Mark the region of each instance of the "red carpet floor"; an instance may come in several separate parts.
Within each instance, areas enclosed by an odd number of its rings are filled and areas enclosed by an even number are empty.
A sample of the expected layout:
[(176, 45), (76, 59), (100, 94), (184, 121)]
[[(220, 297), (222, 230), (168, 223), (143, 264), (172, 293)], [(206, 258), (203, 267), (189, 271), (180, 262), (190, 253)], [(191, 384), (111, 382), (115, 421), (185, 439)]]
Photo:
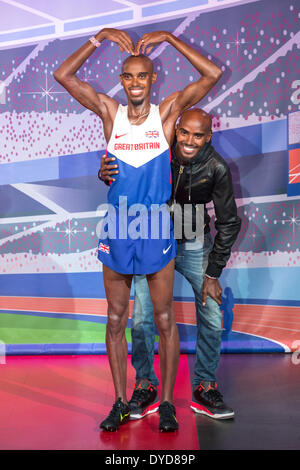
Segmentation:
[[(99, 431), (99, 424), (109, 412), (113, 403), (113, 389), (107, 356), (91, 356), (8, 356), (5, 364), (0, 365), (0, 449), (5, 450), (153, 450), (199, 450), (194, 414), (189, 407), (191, 393), (189, 369), (186, 354), (181, 356), (174, 394), (179, 426), (179, 430), (174, 433), (162, 433), (158, 431), (158, 412), (141, 420), (130, 422), (122, 426), (118, 432), (110, 433)], [(128, 357), (128, 398), (132, 394), (134, 382), (134, 371)], [(159, 358), (155, 357), (155, 369), (159, 376)]]

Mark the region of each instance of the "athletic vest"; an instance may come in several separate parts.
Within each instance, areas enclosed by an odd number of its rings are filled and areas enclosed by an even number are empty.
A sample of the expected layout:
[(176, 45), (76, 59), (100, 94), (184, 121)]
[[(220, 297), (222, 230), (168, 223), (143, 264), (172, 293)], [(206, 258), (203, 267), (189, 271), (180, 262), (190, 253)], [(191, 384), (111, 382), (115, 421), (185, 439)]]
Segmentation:
[(164, 135), (158, 106), (150, 104), (150, 112), (145, 122), (140, 125), (134, 125), (130, 123), (127, 113), (128, 106), (119, 105), (113, 127), (112, 133), (107, 148), (107, 157), (115, 157), (118, 165), (119, 174), (114, 176), (116, 181), (111, 184), (108, 194), (108, 202), (118, 209), (120, 196), (127, 196), (127, 206), (139, 203), (144, 205), (149, 209), (152, 204), (164, 204), (170, 199), (171, 193), (171, 176), (170, 153), (169, 146)]

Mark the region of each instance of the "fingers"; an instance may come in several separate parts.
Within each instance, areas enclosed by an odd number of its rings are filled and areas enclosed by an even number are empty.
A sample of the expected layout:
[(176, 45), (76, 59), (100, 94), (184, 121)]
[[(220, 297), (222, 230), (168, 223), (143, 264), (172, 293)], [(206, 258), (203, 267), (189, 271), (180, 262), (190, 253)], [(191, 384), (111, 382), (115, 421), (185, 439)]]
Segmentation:
[(202, 295), (202, 305), (204, 306), (206, 305), (207, 297), (207, 290), (205, 286), (205, 284), (203, 284)]
[(113, 171), (114, 170), (104, 170), (100, 175), (102, 180), (110, 182), (110, 181), (112, 182), (116, 181), (114, 177), (113, 179), (112, 175), (119, 173), (118, 172), (117, 170)]
[[(150, 39), (147, 35), (143, 35), (143, 37), (137, 42), (135, 50), (135, 53), (136, 55), (143, 54), (144, 56), (146, 48), (151, 44), (151, 37)], [(154, 46), (150, 46), (148, 53), (151, 51)]]
[(146, 49), (145, 54), (148, 55), (149, 55), (152, 50), (154, 46), (150, 46)]
[(100, 169), (101, 167), (101, 172), (106, 168), (108, 164), (111, 164), (109, 163), (115, 161), (115, 157), (106, 157), (106, 155), (104, 154), (101, 159), (101, 164)]
[(169, 34), (164, 31), (157, 31), (150, 33), (144, 34), (142, 38), (137, 42), (135, 49), (135, 53), (136, 55), (143, 54), (149, 54), (155, 46), (167, 40)]
[(100, 165), (101, 170), (100, 171), (104, 170), (103, 169), (103, 167), (105, 163), (106, 158), (106, 154), (103, 154), (101, 158), (101, 167)]
[(218, 304), (219, 305), (221, 305), (222, 301), (221, 297), (222, 291), (221, 292), (221, 293), (216, 295), (216, 299), (215, 297), (214, 301), (215, 299)]
[(121, 52), (127, 51), (130, 54), (134, 55), (135, 53), (135, 49), (134, 44), (131, 38), (128, 33), (124, 31), (111, 28), (106, 28), (103, 30), (105, 33), (105, 38), (116, 43), (118, 46)]
[(118, 44), (120, 51), (122, 52), (125, 50), (129, 53), (133, 55), (135, 54), (135, 49), (134, 44), (129, 34), (124, 31), (119, 31), (119, 41), (116, 41)]
[(115, 161), (115, 157), (106, 157), (105, 154), (104, 154), (101, 159), (101, 166), (106, 164), (110, 164), (108, 163)]
[(160, 31), (145, 34), (137, 43), (135, 47), (130, 35), (125, 31), (115, 29), (111, 28), (104, 29), (106, 39), (113, 41), (117, 44), (121, 52), (127, 51), (130, 55), (149, 54), (155, 46), (166, 40), (166, 32)]
[(222, 300), (222, 289), (219, 283), (220, 282), (217, 282), (216, 289), (215, 299), (219, 306), (220, 304), (221, 306)]
[(210, 279), (206, 277), (203, 283), (202, 294), (202, 305), (205, 306), (207, 301), (207, 295), (219, 304), (217, 305), (221, 305), (222, 301), (222, 289), (217, 279)]
[(115, 175), (119, 173), (118, 169), (118, 165), (105, 165), (103, 171), (101, 171), (102, 178), (107, 180), (110, 181), (115, 181), (115, 178), (112, 177), (112, 175)]
[(98, 177), (101, 179), (108, 181), (115, 181), (115, 178), (112, 178), (112, 175), (115, 175), (119, 173), (117, 164), (113, 165), (110, 163), (115, 161), (115, 157), (106, 157), (104, 153), (101, 159), (101, 168), (98, 173)]
[(140, 49), (143, 43), (143, 39), (140, 39), (137, 43), (135, 49), (135, 55), (139, 55), (143, 53), (139, 51), (141, 50)]

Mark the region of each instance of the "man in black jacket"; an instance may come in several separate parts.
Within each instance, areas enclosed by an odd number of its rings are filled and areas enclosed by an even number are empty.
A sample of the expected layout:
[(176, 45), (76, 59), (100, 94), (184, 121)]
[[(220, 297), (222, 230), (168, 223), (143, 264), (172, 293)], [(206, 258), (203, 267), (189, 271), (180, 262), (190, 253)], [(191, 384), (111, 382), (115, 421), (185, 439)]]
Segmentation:
[[(238, 216), (233, 191), (230, 170), (223, 158), (216, 152), (211, 144), (211, 120), (209, 115), (200, 109), (192, 109), (183, 113), (176, 128), (176, 140), (172, 148), (172, 170), (173, 186), (172, 203), (182, 208), (186, 205), (191, 204), (190, 217), (182, 217), (182, 237), (177, 239), (178, 249), (174, 268), (183, 275), (192, 286), (195, 296), (197, 328), (196, 356), (191, 407), (197, 413), (204, 414), (216, 419), (226, 419), (234, 417), (234, 411), (225, 404), (216, 383), (216, 374), (220, 358), (222, 325), (222, 314), (220, 309), (222, 289), (218, 280), (230, 256), (232, 246), (237, 237), (241, 222)], [(136, 386), (129, 404), (131, 411), (131, 419), (138, 419), (157, 410), (158, 406), (157, 390), (158, 380), (153, 369), (155, 331), (152, 312), (152, 305), (145, 276), (135, 276), (135, 298), (132, 319), (132, 363), (136, 370)], [(101, 166), (101, 178), (109, 181), (117, 171), (116, 165), (111, 165), (111, 161), (103, 160)], [(212, 240), (209, 224), (210, 219), (205, 205), (213, 200), (216, 219), (215, 223), (216, 235)], [(196, 219), (198, 210), (204, 210), (202, 231), (196, 228)], [(191, 225), (196, 229), (194, 238), (186, 237), (186, 233), (191, 233)]]

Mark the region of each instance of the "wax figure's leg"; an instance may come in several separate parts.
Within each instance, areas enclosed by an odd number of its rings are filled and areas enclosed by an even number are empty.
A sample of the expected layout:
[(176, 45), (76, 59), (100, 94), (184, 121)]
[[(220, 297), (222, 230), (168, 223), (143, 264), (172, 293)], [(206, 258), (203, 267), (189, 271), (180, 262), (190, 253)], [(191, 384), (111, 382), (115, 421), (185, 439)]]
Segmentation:
[(155, 325), (153, 317), (153, 308), (146, 276), (141, 275), (137, 276), (134, 276), (134, 284), (135, 292), (133, 309), (132, 314), (132, 325), (131, 329), (132, 341), (132, 364), (136, 371), (136, 379), (147, 379), (152, 385), (157, 386), (159, 383), (158, 379), (155, 374), (153, 367), (155, 334)]
[(132, 396), (129, 402), (130, 412), (131, 412), (130, 419), (140, 419), (152, 413), (158, 411), (159, 401), (157, 390), (158, 380), (153, 369), (154, 353), (155, 331), (155, 325), (153, 317), (153, 309), (146, 276), (142, 275), (135, 275), (134, 280), (135, 294), (132, 315), (132, 326), (131, 330), (132, 342), (132, 364), (136, 371), (136, 380)]
[(125, 330), (128, 318), (128, 305), (129, 301), (132, 277), (131, 275), (122, 275), (103, 265), (103, 276), (106, 295), (108, 306), (107, 316), (108, 316), (106, 328), (106, 344), (115, 390), (115, 398), (118, 399), (120, 397), (124, 403), (127, 403), (126, 391), (127, 369), (127, 356), (128, 352), (127, 343), (125, 335)]
[(176, 259), (176, 270), (182, 274), (191, 284), (195, 295), (197, 330), (196, 357), (194, 372), (192, 409), (198, 413), (202, 413), (217, 419), (225, 419), (233, 417), (234, 411), (223, 402), (221, 393), (217, 390), (216, 375), (219, 363), (221, 347), (222, 325), (222, 314), (218, 305), (209, 295), (205, 306), (202, 305), (202, 286), (208, 261), (208, 256), (212, 246), (212, 241), (211, 237), (208, 233), (204, 238), (204, 246), (198, 249), (193, 250), (192, 242), (178, 244), (178, 253)]
[(127, 354), (128, 352), (125, 332), (128, 316), (128, 307), (132, 277), (131, 275), (122, 275), (103, 265), (103, 276), (106, 295), (108, 306), (107, 317), (108, 315), (106, 330), (106, 346), (112, 375), (115, 391), (115, 403), (112, 410), (107, 418), (101, 423), (100, 427), (105, 430), (110, 431), (114, 431), (118, 429), (120, 425), (128, 421), (130, 416), (130, 410), (127, 403), (126, 391), (127, 371)]
[(173, 293), (174, 271), (174, 259), (168, 265), (158, 272), (147, 276), (148, 285), (153, 305), (154, 318), (159, 334), (159, 349), (162, 389), (161, 400), (161, 404), (159, 408), (160, 416), (160, 421), (159, 428), (163, 431), (175, 431), (178, 427), (175, 410), (173, 403), (173, 393), (178, 366), (180, 352), (179, 337), (176, 321), (173, 309)]

